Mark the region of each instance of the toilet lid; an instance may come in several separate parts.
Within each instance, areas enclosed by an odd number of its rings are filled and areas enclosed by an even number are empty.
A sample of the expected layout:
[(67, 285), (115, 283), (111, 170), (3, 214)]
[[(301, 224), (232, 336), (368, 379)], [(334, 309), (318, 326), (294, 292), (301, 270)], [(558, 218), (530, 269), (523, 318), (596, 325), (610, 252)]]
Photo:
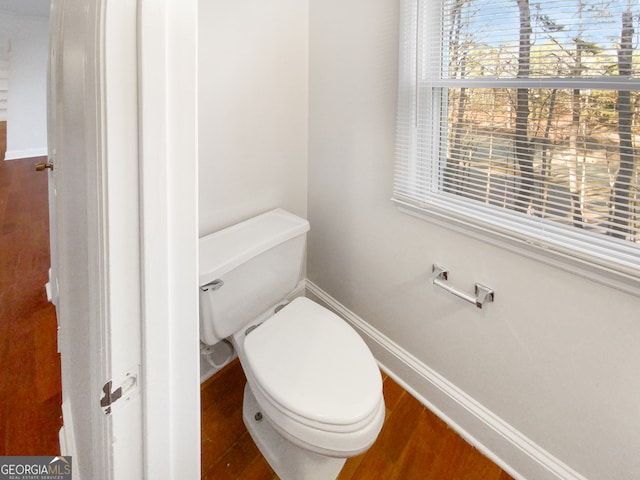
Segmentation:
[(249, 369), (262, 390), (277, 404), (299, 416), (318, 422), (331, 425), (352, 425), (366, 418), (378, 407), (382, 394), (381, 376), (373, 355), (356, 331), (341, 318), (307, 298), (302, 297), (296, 299), (247, 336), (244, 343), (245, 354)]

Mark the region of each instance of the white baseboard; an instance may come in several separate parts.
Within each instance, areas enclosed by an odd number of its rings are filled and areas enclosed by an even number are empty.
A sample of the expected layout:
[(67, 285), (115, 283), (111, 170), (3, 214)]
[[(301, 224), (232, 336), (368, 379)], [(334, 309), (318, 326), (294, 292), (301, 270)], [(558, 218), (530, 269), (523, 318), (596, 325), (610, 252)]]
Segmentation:
[(588, 480), (583, 476), (575, 471), (446, 379), (370, 325), (308, 279), (306, 285), (309, 296), (316, 299), (348, 321), (363, 336), (383, 370), (406, 390), (444, 421), (467, 441), (516, 479), (545, 480)]
[(81, 480), (79, 469), (77, 466), (78, 459), (76, 445), (73, 429), (72, 414), (68, 402), (62, 402), (62, 409), (63, 425), (59, 432), (59, 438), (61, 454), (63, 456), (71, 456), (72, 458), (73, 480)]
[(48, 155), (48, 148), (36, 148), (38, 149), (16, 150), (7, 150), (5, 154), (5, 160), (15, 160), (46, 156)]

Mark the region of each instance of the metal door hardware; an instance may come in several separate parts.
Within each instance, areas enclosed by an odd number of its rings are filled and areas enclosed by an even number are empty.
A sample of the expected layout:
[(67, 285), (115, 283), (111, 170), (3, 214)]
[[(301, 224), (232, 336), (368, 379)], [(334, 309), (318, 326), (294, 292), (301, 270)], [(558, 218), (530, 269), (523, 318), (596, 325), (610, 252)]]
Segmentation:
[(47, 169), (53, 170), (54, 168), (54, 164), (50, 162), (40, 162), (35, 164), (35, 167), (36, 171), (43, 171)]
[(121, 381), (116, 384), (111, 380), (103, 385), (101, 394), (100, 405), (106, 415), (110, 415), (112, 412), (114, 407), (119, 406), (123, 400), (128, 400), (134, 397), (138, 392), (138, 372), (136, 367), (135, 371), (127, 372)]

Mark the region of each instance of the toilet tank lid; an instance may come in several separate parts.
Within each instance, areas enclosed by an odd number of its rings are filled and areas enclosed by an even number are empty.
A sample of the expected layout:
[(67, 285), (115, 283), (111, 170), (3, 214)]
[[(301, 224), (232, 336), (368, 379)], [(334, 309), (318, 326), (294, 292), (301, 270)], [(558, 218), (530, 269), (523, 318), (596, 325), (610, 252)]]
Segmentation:
[(275, 209), (200, 238), (199, 245), (200, 286), (219, 278), (248, 260), (284, 242), (307, 232), (310, 227), (308, 221), (282, 209)]

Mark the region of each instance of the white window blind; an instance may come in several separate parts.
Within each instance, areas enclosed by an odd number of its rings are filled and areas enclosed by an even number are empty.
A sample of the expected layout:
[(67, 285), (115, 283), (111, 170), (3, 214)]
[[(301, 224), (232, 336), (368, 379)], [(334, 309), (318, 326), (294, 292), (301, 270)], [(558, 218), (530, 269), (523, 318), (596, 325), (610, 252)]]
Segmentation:
[(462, 224), (618, 270), (640, 279), (640, 162), (637, 150), (640, 139), (640, 26), (640, 7), (637, 2), (610, 0), (402, 0), (397, 143), (394, 201), (408, 208)]

